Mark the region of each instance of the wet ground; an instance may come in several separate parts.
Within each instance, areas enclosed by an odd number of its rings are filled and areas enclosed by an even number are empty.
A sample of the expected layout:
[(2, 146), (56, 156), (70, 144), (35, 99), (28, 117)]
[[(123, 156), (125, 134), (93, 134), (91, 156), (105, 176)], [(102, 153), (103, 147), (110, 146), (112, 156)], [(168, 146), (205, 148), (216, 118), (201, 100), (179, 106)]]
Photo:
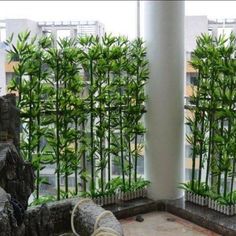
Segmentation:
[(201, 227), (183, 219), (173, 215), (167, 212), (150, 212), (152, 213), (143, 214), (142, 216), (144, 220), (143, 222), (138, 222), (134, 219), (137, 217), (132, 217), (120, 220), (123, 227), (125, 236), (216, 236), (220, 235)]

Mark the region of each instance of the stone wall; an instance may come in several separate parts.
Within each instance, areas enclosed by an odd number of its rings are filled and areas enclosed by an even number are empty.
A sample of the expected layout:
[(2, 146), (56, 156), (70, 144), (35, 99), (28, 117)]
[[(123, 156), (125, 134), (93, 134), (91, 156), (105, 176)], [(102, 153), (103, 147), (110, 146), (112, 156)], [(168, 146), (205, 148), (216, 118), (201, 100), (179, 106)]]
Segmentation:
[[(62, 200), (30, 208), (27, 210), (24, 223), (26, 229), (25, 236), (46, 236), (57, 235), (71, 231), (71, 213), (76, 203), (82, 199), (79, 198), (74, 198), (72, 199)], [(106, 210), (92, 202), (83, 203), (75, 213), (74, 221), (75, 225), (76, 232), (83, 236), (89, 236), (93, 233), (94, 225), (98, 216)], [(107, 215), (102, 217), (97, 227), (107, 227), (111, 228), (117, 232), (122, 236), (123, 232), (122, 228), (119, 222), (114, 215)]]
[(8, 94), (0, 98), (0, 142), (6, 142), (4, 141), (12, 142), (15, 146), (18, 151), (19, 151), (20, 136), (20, 112), (19, 110), (16, 106), (16, 98), (14, 94)]
[[(40, 205), (42, 206), (30, 207), (25, 213), (24, 222), (19, 226), (18, 226), (14, 217), (13, 210), (11, 205), (9, 201), (10, 197), (4, 190), (0, 188), (0, 236), (49, 236), (60, 235), (67, 232), (71, 232), (71, 213), (75, 205), (80, 199), (78, 198), (63, 200), (46, 204)], [(76, 231), (82, 236), (88, 236), (92, 234), (94, 225), (98, 216), (105, 210), (101, 207), (92, 202), (81, 205), (79, 209), (76, 212), (74, 221)], [(119, 222), (114, 215), (108, 215), (103, 217), (102, 218), (97, 226), (102, 227), (110, 227), (116, 231), (122, 236), (123, 232), (122, 228)]]
[(31, 164), (24, 161), (17, 151), (15, 147), (12, 143), (8, 142), (2, 143), (0, 141), (0, 187), (1, 187), (23, 206), (26, 211), (28, 204), (28, 199), (31, 194), (34, 190), (34, 172)]
[(25, 230), (24, 219), (24, 213), (28, 206), (28, 200), (34, 189), (34, 179), (35, 179), (33, 167), (30, 163), (24, 161), (19, 152), (20, 144), (19, 146), (20, 138), (20, 113), (16, 106), (16, 98), (14, 94), (9, 94), (0, 98), (0, 197), (1, 201), (0, 212), (0, 236), (11, 235), (24, 235)]
[(5, 236), (11, 235), (11, 227), (10, 218), (12, 210), (12, 208), (9, 201), (10, 200), (10, 196), (1, 188), (0, 189), (0, 236)]
[(28, 205), (28, 199), (31, 194), (34, 190), (34, 173), (33, 168), (31, 164), (23, 160), (21, 156), (19, 151), (20, 133), (20, 113), (16, 106), (16, 98), (14, 94), (9, 94), (0, 98), (0, 185), (11, 197), (11, 201), (22, 206), (25, 211)]

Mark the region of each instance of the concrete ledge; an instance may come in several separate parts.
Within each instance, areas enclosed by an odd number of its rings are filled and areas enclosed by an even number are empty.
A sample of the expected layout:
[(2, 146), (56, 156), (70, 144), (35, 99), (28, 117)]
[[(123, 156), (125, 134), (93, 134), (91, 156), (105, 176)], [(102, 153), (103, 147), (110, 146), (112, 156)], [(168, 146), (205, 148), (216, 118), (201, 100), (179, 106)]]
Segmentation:
[(129, 217), (134, 216), (138, 214), (143, 214), (149, 212), (158, 210), (159, 211), (166, 211), (189, 221), (203, 227), (222, 235), (231, 236), (236, 236), (236, 216), (227, 216), (219, 213), (206, 207), (202, 207), (186, 201), (182, 197), (182, 199), (170, 201), (158, 201), (156, 202), (150, 199), (138, 199), (126, 202), (127, 203), (120, 203), (119, 205), (115, 205), (104, 207), (107, 209), (111, 210), (118, 219), (126, 218)]
[(164, 207), (164, 203), (160, 203), (158, 204), (154, 201), (150, 199), (144, 198), (139, 198), (141, 199), (137, 199), (119, 203), (119, 204), (107, 206), (104, 206), (105, 209), (112, 211), (115, 216), (119, 219), (125, 218), (139, 214), (141, 214), (157, 210), (160, 210), (161, 205), (163, 207)]
[(236, 236), (236, 216), (227, 216), (219, 213), (206, 207), (199, 206), (189, 202), (185, 202), (183, 198), (182, 199), (171, 201), (166, 201), (165, 203), (166, 207), (166, 211), (185, 219), (206, 228), (211, 230), (222, 235), (232, 236)]

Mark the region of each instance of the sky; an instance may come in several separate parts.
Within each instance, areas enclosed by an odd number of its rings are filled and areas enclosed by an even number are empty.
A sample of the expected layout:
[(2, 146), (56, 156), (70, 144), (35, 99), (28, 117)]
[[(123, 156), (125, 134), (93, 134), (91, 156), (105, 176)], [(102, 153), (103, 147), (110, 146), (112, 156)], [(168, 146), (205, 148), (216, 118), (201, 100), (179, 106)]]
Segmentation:
[[(129, 36), (131, 38), (135, 37), (136, 33), (136, 1), (0, 1), (0, 19), (13, 18), (26, 18), (37, 21), (56, 20), (97, 20), (103, 23), (107, 32), (111, 32), (115, 34), (120, 34)], [(210, 18), (236, 18), (236, 1), (186, 1), (185, 8), (186, 15), (206, 15)], [(140, 3), (142, 7), (144, 2)]]

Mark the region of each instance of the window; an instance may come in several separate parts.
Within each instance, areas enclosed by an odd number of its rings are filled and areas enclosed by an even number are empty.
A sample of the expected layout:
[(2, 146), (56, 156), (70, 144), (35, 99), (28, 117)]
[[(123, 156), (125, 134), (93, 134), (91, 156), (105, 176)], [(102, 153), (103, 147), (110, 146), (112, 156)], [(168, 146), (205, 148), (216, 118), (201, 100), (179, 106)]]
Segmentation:
[(52, 30), (44, 30), (43, 33), (45, 36), (51, 36), (52, 34)]
[(187, 144), (186, 146), (185, 144), (185, 158), (192, 158), (192, 146)]
[(186, 167), (185, 172), (185, 180), (188, 181), (191, 179), (192, 170), (191, 169), (187, 169)]
[[(191, 180), (192, 176), (192, 169), (190, 169), (186, 168), (185, 171), (185, 181), (187, 181), (187, 182)], [(198, 176), (199, 172), (198, 170), (195, 170), (195, 176)]]
[(144, 157), (142, 156), (138, 158), (137, 163), (137, 173), (141, 175), (144, 175)]
[[(70, 187), (74, 187), (74, 182), (75, 180), (73, 176), (68, 176), (68, 186)], [(60, 183), (63, 187), (65, 184), (65, 176), (62, 176), (60, 180)]]
[(0, 28), (0, 42), (2, 42), (6, 40), (6, 29), (4, 28)]
[(8, 86), (10, 84), (10, 80), (11, 82), (14, 76), (14, 73), (11, 72), (7, 72), (6, 75), (6, 85)]
[(185, 127), (185, 132), (187, 135), (191, 134), (191, 130), (189, 125), (186, 124)]
[(197, 86), (197, 74), (195, 73), (189, 73), (191, 74), (187, 74), (186, 80), (186, 84), (189, 85)]
[(70, 30), (57, 30), (57, 40), (65, 38), (70, 38)]
[(53, 22), (52, 21), (48, 21), (47, 20), (46, 25), (53, 25)]
[(112, 175), (121, 175), (121, 168), (119, 158), (113, 158), (112, 165)]
[(211, 37), (213, 34), (213, 29), (211, 28), (208, 29), (208, 33)]
[(185, 105), (191, 105), (191, 98), (189, 97), (185, 97)]
[(192, 57), (192, 52), (188, 51), (187, 53), (186, 51), (186, 59), (187, 61), (191, 61)]
[(45, 147), (47, 145), (47, 141), (45, 137), (43, 135), (40, 139), (40, 147), (41, 149)]
[(190, 84), (196, 86), (197, 84), (197, 77), (195, 76), (191, 76), (190, 79)]
[(54, 192), (55, 191), (55, 187), (56, 183), (55, 180), (55, 176), (53, 175), (41, 175), (41, 178), (47, 182), (49, 184), (44, 183), (46, 184), (41, 184), (40, 186), (40, 190), (42, 193), (42, 194)]
[[(222, 27), (223, 28), (218, 28), (217, 30), (217, 34), (218, 38), (220, 35), (224, 35), (226, 37), (224, 38), (229, 38), (229, 37), (232, 32), (232, 28), (228, 28)], [(228, 43), (228, 39), (225, 43), (226, 46)]]
[(218, 37), (220, 35), (226, 35), (224, 36), (229, 37), (232, 31), (232, 28), (219, 27), (217, 30)]
[[(121, 164), (119, 158), (114, 158), (112, 164), (112, 175), (121, 175)], [(143, 156), (139, 156), (137, 159), (137, 173), (140, 175), (144, 175), (144, 158)]]

